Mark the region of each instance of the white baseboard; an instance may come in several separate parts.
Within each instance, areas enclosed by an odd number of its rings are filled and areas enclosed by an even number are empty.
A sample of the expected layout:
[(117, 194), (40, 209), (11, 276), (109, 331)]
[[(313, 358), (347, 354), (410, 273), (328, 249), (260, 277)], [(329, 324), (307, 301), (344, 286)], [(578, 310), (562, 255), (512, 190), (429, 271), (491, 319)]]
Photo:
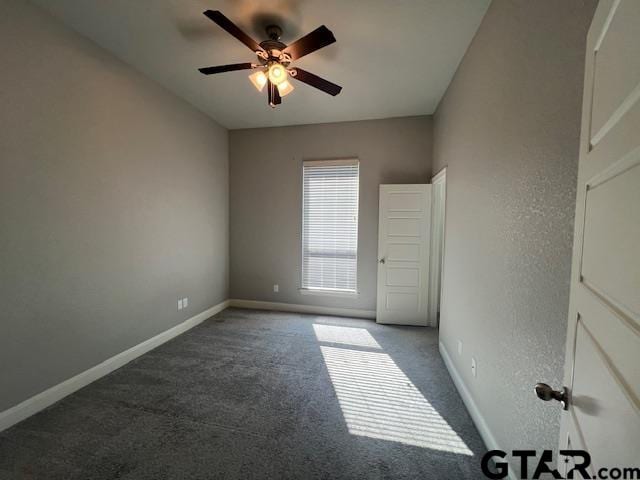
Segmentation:
[[(482, 415), (471, 395), (454, 365), (450, 356), (443, 343), (439, 341), (439, 348), (441, 355), (453, 381), (469, 413), (485, 444), (489, 450), (503, 450), (495, 439), (486, 421)], [(513, 470), (510, 464), (509, 469), (509, 478), (516, 480)]]
[(246, 308), (250, 309), (267, 310), (326, 315), (340, 316), (361, 318), (376, 319), (376, 312), (371, 310), (367, 310), (344, 308), (339, 308), (319, 306), (295, 304), (237, 299), (230, 300), (230, 307)]
[(0, 431), (4, 430), (29, 417), (102, 377), (123, 366), (136, 358), (194, 327), (229, 306), (229, 299), (214, 306), (159, 334), (114, 356), (95, 366), (24, 401), (0, 413)]

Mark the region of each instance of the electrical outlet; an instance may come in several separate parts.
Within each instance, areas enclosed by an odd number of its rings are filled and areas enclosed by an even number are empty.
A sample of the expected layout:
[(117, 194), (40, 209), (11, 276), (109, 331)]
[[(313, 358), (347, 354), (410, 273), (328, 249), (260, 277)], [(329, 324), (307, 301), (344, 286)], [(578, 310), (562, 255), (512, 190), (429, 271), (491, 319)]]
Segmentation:
[(278, 284), (274, 284), (273, 287), (273, 292), (278, 293), (279, 291), (279, 286)]
[(183, 304), (183, 308), (187, 308), (188, 306), (188, 297), (186, 297), (182, 299)]
[(457, 347), (458, 355), (462, 355), (463, 348), (463, 344), (461, 340), (458, 340), (457, 345)]
[(472, 374), (474, 378), (477, 377), (477, 363), (475, 358), (473, 357), (472, 356), (471, 362), (471, 366)]
[(178, 299), (177, 304), (177, 306), (178, 310), (182, 310), (183, 308), (183, 301), (182, 299)]

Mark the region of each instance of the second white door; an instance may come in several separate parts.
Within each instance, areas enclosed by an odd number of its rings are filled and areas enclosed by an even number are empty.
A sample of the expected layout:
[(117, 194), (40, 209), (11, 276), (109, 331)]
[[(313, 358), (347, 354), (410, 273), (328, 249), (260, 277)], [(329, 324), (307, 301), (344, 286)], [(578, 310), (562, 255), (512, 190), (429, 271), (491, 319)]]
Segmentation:
[(406, 185), (380, 185), (377, 297), (377, 306), (376, 319), (378, 323), (426, 326), (428, 313), (428, 292), (431, 198), (431, 185), (423, 184), (410, 184)]

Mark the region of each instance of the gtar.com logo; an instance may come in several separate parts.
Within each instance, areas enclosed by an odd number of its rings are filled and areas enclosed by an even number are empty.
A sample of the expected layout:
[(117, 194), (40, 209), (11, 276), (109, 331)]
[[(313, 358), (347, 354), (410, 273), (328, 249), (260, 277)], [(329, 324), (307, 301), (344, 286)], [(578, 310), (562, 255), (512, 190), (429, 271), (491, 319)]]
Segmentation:
[[(560, 450), (560, 461), (571, 465), (564, 477), (556, 468), (550, 468), (553, 463), (553, 450), (543, 450), (539, 458), (536, 450), (512, 450), (512, 456), (519, 460), (519, 469), (516, 464), (516, 474), (521, 479), (539, 479), (543, 475), (550, 475), (555, 479), (590, 479), (617, 480), (640, 479), (640, 467), (604, 467), (597, 470), (594, 477), (590, 472), (591, 458), (588, 452), (581, 450)], [(508, 463), (504, 460), (508, 453), (501, 450), (490, 450), (482, 457), (481, 464), (482, 472), (489, 479), (503, 479), (508, 477)], [(530, 466), (534, 466), (532, 477), (528, 477)]]

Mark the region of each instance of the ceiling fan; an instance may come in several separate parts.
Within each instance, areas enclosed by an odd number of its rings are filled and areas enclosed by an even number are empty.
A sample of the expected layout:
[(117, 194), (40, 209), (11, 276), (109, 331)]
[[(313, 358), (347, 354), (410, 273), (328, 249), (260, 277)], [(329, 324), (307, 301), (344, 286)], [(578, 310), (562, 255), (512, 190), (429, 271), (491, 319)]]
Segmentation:
[(267, 86), (268, 103), (272, 107), (281, 104), (283, 96), (289, 95), (294, 88), (289, 81), (290, 77), (314, 87), (333, 96), (337, 95), (342, 91), (342, 87), (324, 79), (298, 67), (291, 67), (292, 62), (300, 58), (335, 42), (336, 40), (333, 34), (326, 26), (322, 25), (310, 33), (287, 46), (279, 40), (283, 30), (275, 25), (267, 26), (266, 31), (268, 39), (258, 43), (245, 33), (219, 11), (206, 10), (204, 15), (248, 47), (257, 55), (259, 63), (242, 63), (199, 68), (200, 72), (207, 75), (231, 71), (256, 69), (257, 71), (248, 77), (260, 92)]

